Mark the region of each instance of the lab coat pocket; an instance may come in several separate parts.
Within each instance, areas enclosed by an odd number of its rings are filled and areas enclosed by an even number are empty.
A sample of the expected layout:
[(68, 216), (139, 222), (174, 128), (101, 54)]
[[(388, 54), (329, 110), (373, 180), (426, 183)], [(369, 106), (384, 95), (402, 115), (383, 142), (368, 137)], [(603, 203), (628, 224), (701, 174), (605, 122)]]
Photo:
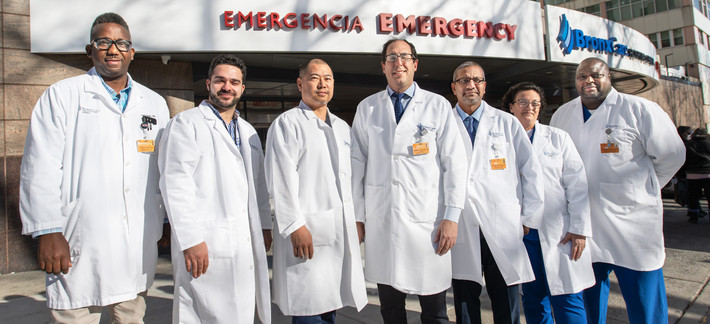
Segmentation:
[(379, 185), (366, 185), (365, 190), (365, 199), (366, 221), (381, 220), (383, 215), (389, 207), (388, 202), (389, 195), (385, 195), (385, 186)]
[(626, 215), (634, 207), (635, 201), (635, 191), (633, 186), (627, 186), (623, 184), (599, 182), (599, 186), (601, 203), (604, 213), (608, 213), (618, 215)]
[(81, 249), (81, 213), (83, 201), (78, 198), (67, 205), (61, 208), (61, 215), (66, 218), (63, 230), (63, 234), (67, 240), (70, 248), (70, 254), (71, 262), (74, 263), (78, 257)]
[(305, 214), (305, 221), (307, 229), (311, 232), (312, 240), (314, 246), (328, 246), (333, 244), (335, 239), (336, 233), (335, 224), (336, 210), (332, 209), (327, 211)]
[(214, 220), (208, 225), (207, 230), (204, 236), (208, 249), (209, 260), (218, 259), (232, 258), (236, 249), (235, 244), (237, 240), (234, 236), (234, 232), (230, 228), (230, 223), (223, 220)]
[(434, 223), (436, 220), (438, 215), (439, 199), (438, 188), (416, 188), (410, 192), (412, 198), (407, 203), (408, 214), (409, 214), (411, 220), (416, 223)]

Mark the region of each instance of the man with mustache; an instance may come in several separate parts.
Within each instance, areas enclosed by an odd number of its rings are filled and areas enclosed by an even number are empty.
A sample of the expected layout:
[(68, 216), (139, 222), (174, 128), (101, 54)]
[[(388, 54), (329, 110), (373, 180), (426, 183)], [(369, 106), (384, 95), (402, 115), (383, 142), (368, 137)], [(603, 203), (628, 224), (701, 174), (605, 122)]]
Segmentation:
[(91, 25), (90, 42), (85, 48), (94, 65), (86, 74), (60, 81), (48, 88), (39, 99), (32, 113), (21, 168), (20, 191), (20, 211), (24, 234), (31, 234), (38, 239), (39, 268), (47, 273), (46, 283), (47, 301), (53, 323), (99, 323), (103, 306), (107, 307), (113, 323), (142, 323), (146, 308), (145, 296), (153, 281), (157, 260), (157, 242), (160, 238), (165, 215), (158, 192), (158, 177), (156, 159), (159, 137), (170, 116), (166, 103), (161, 96), (132, 79), (127, 70), (135, 54), (128, 26), (122, 17), (114, 13), (106, 13), (98, 16)]
[(663, 238), (663, 206), (660, 190), (683, 164), (685, 157), (685, 148), (670, 118), (657, 104), (642, 98), (617, 92), (611, 85), (610, 71), (606, 62), (597, 58), (587, 58), (580, 63), (576, 71), (576, 88), (580, 96), (560, 107), (553, 116), (550, 124), (568, 132), (581, 156), (587, 173), (593, 237), (588, 241), (597, 284), (583, 292), (588, 323), (605, 323), (609, 291), (609, 273), (613, 270), (617, 276), (631, 323), (668, 323), (666, 295), (662, 268), (665, 257)]
[(276, 233), (274, 241), (273, 284), (274, 301), (285, 315), (292, 316), (292, 323), (302, 324), (335, 323), (335, 311), (347, 305), (361, 310), (367, 303), (367, 298), (351, 192), (350, 127), (330, 111), (328, 104), (333, 97), (334, 75), (328, 64), (321, 59), (313, 59), (300, 66), (297, 82), (302, 98), (299, 106), (284, 112), (271, 125), (267, 138), (265, 164), (267, 184), (274, 203)]
[(519, 285), (535, 279), (523, 241), (523, 235), (528, 233), (529, 229), (538, 229), (542, 221), (544, 187), (541, 168), (531, 146), (530, 137), (515, 117), (486, 103), (482, 98), (486, 89), (486, 81), (483, 68), (472, 60), (459, 65), (454, 71), (451, 89), (459, 101), (453, 111), (457, 125), (463, 139), (469, 165), (465, 191), (467, 199), (459, 224), (459, 241), (452, 250), (454, 299), (457, 323), (481, 323), (480, 298), (484, 275), (487, 292), (491, 300), (495, 323), (520, 323)]
[(352, 141), (353, 195), (359, 232), (365, 239), (365, 278), (377, 284), (384, 323), (406, 323), (405, 294), (418, 295), (422, 310), (421, 323), (448, 323), (446, 308), (446, 290), (451, 286), (451, 256), (448, 252), (456, 242), (458, 219), (464, 204), (464, 187), (466, 171), (466, 159), (462, 142), (448, 101), (443, 97), (420, 88), (413, 79), (419, 63), (414, 45), (405, 40), (393, 39), (383, 45), (381, 66), (387, 80), (387, 88), (363, 100), (358, 106), (353, 124)]
[(160, 186), (172, 228), (172, 257), (174, 280), (173, 323), (254, 323), (255, 309), (261, 323), (270, 323), (269, 281), (265, 247), (270, 245), (270, 231), (262, 232), (262, 221), (267, 229), (271, 227), (269, 198), (265, 183), (261, 142), (254, 128), (240, 117), (236, 107), (245, 88), (246, 67), (242, 59), (229, 55), (219, 55), (212, 60), (206, 82), (209, 98), (196, 107), (178, 114), (169, 122), (162, 139), (158, 163), (161, 173)]

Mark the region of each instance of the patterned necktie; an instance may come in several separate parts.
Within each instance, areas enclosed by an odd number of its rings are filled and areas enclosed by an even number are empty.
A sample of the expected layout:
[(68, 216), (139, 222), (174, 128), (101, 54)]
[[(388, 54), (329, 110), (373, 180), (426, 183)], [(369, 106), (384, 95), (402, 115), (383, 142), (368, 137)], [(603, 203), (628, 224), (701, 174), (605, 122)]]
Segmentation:
[(394, 109), (396, 121), (398, 124), (404, 112), (404, 109), (401, 102), (402, 99), (405, 94), (403, 93), (398, 93), (394, 92), (392, 95), (392, 98), (395, 99), (394, 105)]
[(475, 140), (476, 132), (478, 124), (478, 120), (470, 116), (467, 116), (463, 121), (466, 128), (470, 136), (472, 145), (474, 144)]

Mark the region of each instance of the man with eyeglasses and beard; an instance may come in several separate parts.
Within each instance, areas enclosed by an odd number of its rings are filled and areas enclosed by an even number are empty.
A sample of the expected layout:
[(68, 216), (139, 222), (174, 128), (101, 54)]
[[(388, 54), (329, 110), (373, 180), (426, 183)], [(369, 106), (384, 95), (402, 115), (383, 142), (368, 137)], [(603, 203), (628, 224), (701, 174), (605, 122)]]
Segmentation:
[(167, 125), (161, 141), (158, 163), (161, 172), (160, 187), (172, 228), (171, 250), (174, 282), (173, 323), (254, 323), (256, 314), (262, 323), (270, 323), (270, 296), (266, 250), (271, 244), (271, 230), (262, 231), (262, 227), (271, 228), (270, 209), (263, 165), (264, 158), (260, 140), (254, 128), (240, 117), (236, 107), (245, 88), (246, 66), (242, 60), (232, 55), (219, 55), (211, 61), (206, 82), (209, 98), (196, 107), (177, 114)]
[(576, 71), (576, 88), (580, 96), (560, 107), (553, 116), (550, 125), (568, 131), (584, 163), (588, 180), (592, 230), (594, 236), (588, 243), (591, 252), (596, 284), (583, 292), (588, 323), (605, 323), (609, 291), (609, 273), (614, 270), (627, 306), (627, 312), (631, 323), (668, 323), (666, 295), (662, 268), (665, 257), (663, 237), (663, 206), (660, 190), (683, 164), (685, 157), (685, 148), (670, 118), (657, 104), (642, 98), (617, 92), (611, 85), (610, 71), (606, 62), (597, 58), (587, 58), (580, 63)]
[(486, 89), (485, 75), (482, 66), (472, 61), (466, 61), (454, 70), (451, 88), (459, 101), (452, 112), (464, 143), (468, 168), (466, 180), (466, 203), (459, 221), (458, 242), (452, 249), (454, 302), (457, 323), (481, 323), (480, 300), (484, 274), (487, 292), (491, 300), (495, 323), (520, 323), (519, 285), (535, 279), (523, 241), (523, 236), (531, 229), (538, 229), (542, 221), (544, 190), (540, 165), (533, 151), (529, 136), (515, 117), (489, 105), (482, 99)]
[(40, 98), (33, 111), (27, 136), (21, 170), (20, 205), (23, 233), (38, 238), (38, 259), (40, 269), (47, 272), (47, 304), (51, 311), (52, 323), (99, 323), (103, 305), (108, 307), (112, 323), (142, 323), (146, 307), (146, 292), (152, 284), (157, 262), (157, 242), (161, 236), (165, 214), (158, 191), (157, 141), (170, 116), (165, 100), (159, 95), (133, 80), (127, 72), (134, 55), (129, 28), (123, 18), (114, 13), (104, 13), (93, 21), (86, 52), (95, 65), (87, 74), (60, 81), (50, 87)]
[(446, 308), (446, 291), (451, 285), (451, 256), (448, 252), (456, 241), (457, 223), (463, 204), (466, 166), (463, 145), (447, 100), (443, 97), (420, 88), (413, 79), (419, 63), (414, 45), (405, 40), (393, 39), (383, 45), (381, 66), (387, 81), (387, 88), (363, 100), (358, 106), (351, 131), (353, 198), (359, 235), (365, 239), (365, 279), (377, 283), (381, 306), (380, 311), (385, 323), (407, 323), (405, 305), (406, 294), (417, 294), (422, 308), (421, 323), (448, 323)]

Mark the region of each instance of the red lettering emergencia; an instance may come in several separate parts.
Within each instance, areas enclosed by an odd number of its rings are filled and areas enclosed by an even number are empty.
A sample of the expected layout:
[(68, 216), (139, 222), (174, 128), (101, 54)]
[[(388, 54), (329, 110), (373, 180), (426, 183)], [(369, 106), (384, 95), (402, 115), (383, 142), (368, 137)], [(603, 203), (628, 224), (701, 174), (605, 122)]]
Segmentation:
[(342, 29), (344, 28), (340, 26), (336, 24), (336, 23), (342, 19), (342, 16), (340, 15), (333, 15), (329, 21), (329, 25), (333, 30), (338, 31)]
[(416, 16), (411, 15), (406, 18), (400, 14), (395, 15), (395, 23), (396, 25), (395, 29), (396, 33), (400, 33), (406, 28), (409, 33), (412, 34), (416, 31), (417, 21)]
[(233, 11), (224, 11), (224, 26), (226, 27), (233, 28), (234, 26), (234, 22), (233, 24), (234, 18), (232, 17), (233, 15)]
[(464, 33), (465, 37), (475, 37), (478, 35), (477, 30), (477, 21), (473, 20), (466, 20), (465, 23)]
[[(364, 28), (360, 19), (357, 15), (353, 19), (353, 20), (352, 24), (348, 30), (349, 31), (355, 30), (358, 32), (360, 32), (364, 30)], [(346, 27), (347, 25), (347, 20), (348, 16), (346, 16)]]
[(266, 17), (266, 12), (259, 12), (256, 14), (257, 26), (258, 28), (262, 28), (262, 29), (267, 27), (266, 22), (267, 21), (265, 15)]
[(301, 29), (307, 30), (310, 29), (310, 20), (308, 19), (310, 15), (311, 14), (306, 13), (302, 13), (300, 16)]
[(283, 28), (283, 27), (280, 21), (280, 17), (278, 13), (274, 12), (271, 12), (270, 15), (271, 27), (272, 29), (276, 27), (277, 25), (280, 29)]
[(394, 16), (390, 13), (381, 13), (377, 16), (378, 18), (379, 32), (393, 32), (393, 23), (392, 16)]
[(242, 23), (247, 22), (251, 26), (255, 25), (253, 23), (252, 13), (251, 10), (248, 14), (244, 15), (240, 10), (238, 13), (237, 27), (241, 27)]
[(295, 28), (299, 25), (298, 24), (296, 20), (297, 14), (292, 12), (288, 13), (284, 16), (283, 21), (284, 25), (289, 28)]
[(433, 28), (433, 34), (436, 35), (448, 35), (447, 24), (447, 22), (445, 18), (438, 17), (434, 17), (432, 20)]
[(449, 34), (453, 35), (454, 36), (460, 36), (464, 34), (463, 21), (460, 19), (452, 19), (448, 24), (448, 28)]
[(313, 14), (313, 27), (314, 29), (318, 27), (319, 26), (325, 29), (328, 27), (327, 20), (328, 22), (327, 15), (323, 15), (322, 20), (319, 16), (315, 14)]
[(430, 24), (431, 17), (427, 16), (421, 16), (417, 17), (418, 28), (417, 29), (418, 33), (425, 35), (427, 35), (431, 34), (431, 22)]

